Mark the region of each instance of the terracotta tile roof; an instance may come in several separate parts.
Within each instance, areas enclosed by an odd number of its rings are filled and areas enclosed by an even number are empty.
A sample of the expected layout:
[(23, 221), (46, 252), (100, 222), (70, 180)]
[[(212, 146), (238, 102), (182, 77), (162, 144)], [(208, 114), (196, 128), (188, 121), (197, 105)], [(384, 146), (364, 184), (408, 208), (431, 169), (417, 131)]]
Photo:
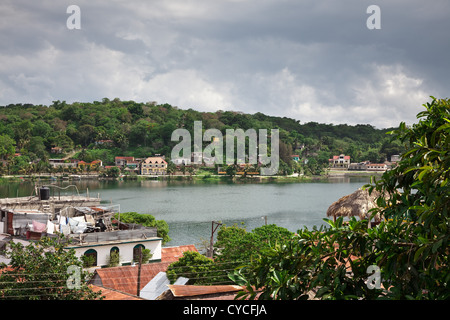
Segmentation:
[(93, 285), (89, 285), (90, 288), (95, 292), (101, 291), (101, 295), (103, 296), (103, 300), (146, 300), (135, 295), (121, 292), (111, 289), (101, 287)]
[(193, 251), (198, 252), (198, 251), (195, 246), (196, 245), (182, 245), (184, 246), (170, 247), (163, 247), (161, 250), (161, 262), (174, 262), (176, 261), (183, 256), (183, 252), (189, 251)]

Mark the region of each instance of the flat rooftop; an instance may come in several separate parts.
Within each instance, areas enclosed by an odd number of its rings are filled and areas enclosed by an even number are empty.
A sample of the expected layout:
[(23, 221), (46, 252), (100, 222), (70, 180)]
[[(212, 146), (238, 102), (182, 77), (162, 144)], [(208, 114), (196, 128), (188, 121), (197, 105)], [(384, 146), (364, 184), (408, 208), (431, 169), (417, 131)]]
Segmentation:
[(5, 198), (0, 198), (0, 207), (4, 206), (22, 204), (50, 203), (76, 202), (100, 202), (100, 198), (96, 198), (83, 196), (76, 196), (73, 195), (69, 196), (52, 196), (47, 200), (42, 200), (36, 196), (25, 197)]

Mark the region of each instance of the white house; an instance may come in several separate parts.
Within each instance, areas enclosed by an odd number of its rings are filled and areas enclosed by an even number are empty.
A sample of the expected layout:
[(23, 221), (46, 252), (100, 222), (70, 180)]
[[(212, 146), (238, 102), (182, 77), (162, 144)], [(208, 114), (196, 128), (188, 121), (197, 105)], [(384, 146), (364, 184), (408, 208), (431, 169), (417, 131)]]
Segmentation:
[(336, 168), (348, 168), (350, 164), (350, 156), (344, 155), (345, 154), (341, 154), (338, 156), (333, 156), (333, 158), (328, 160), (331, 167)]
[(370, 163), (366, 165), (366, 170), (369, 171), (386, 171), (388, 168), (386, 164), (385, 163), (379, 164), (374, 163)]
[(176, 165), (190, 165), (191, 163), (191, 159), (189, 158), (177, 158), (170, 160)]
[(80, 235), (71, 235), (72, 243), (65, 247), (66, 250), (75, 249), (75, 255), (80, 258), (83, 256), (92, 256), (94, 259), (94, 266), (103, 267), (108, 265), (110, 256), (113, 251), (118, 252), (120, 258), (119, 265), (129, 265), (138, 260), (140, 249), (150, 249), (152, 256), (150, 261), (154, 262), (161, 261), (161, 254), (162, 238), (156, 237), (156, 228), (141, 228), (143, 229), (87, 233)]

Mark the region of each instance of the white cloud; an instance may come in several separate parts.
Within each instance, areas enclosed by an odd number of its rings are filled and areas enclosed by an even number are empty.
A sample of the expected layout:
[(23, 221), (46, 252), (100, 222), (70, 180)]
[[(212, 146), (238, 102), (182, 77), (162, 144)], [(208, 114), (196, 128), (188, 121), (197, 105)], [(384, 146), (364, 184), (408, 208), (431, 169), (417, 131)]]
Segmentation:
[(382, 65), (380, 66), (374, 65), (372, 77), (361, 79), (360, 83), (354, 86), (355, 96), (352, 109), (355, 110), (355, 114), (366, 114), (365, 120), (375, 119), (369, 122), (382, 127), (396, 126), (402, 121), (412, 123), (416, 121), (415, 115), (419, 112), (423, 110), (422, 104), (429, 100), (429, 92), (423, 83), (423, 79), (418, 78), (411, 76), (401, 65), (392, 65), (394, 66)]
[(340, 101), (331, 90), (327, 90), (327, 86), (312, 84), (300, 79), (292, 72), (286, 68), (271, 76), (258, 76), (257, 81), (268, 100), (268, 106), (264, 109), (270, 114), (277, 114), (295, 118), (305, 122), (335, 123), (360, 124), (371, 124), (379, 128), (396, 127), (402, 121), (409, 123), (415, 122), (415, 115), (422, 110), (422, 104), (430, 99), (421, 79), (409, 76), (402, 66), (381, 66), (373, 65), (368, 73), (363, 76), (356, 76), (350, 85), (352, 94), (348, 96), (348, 100)]
[(205, 76), (195, 70), (173, 70), (167, 73), (157, 75), (143, 84), (140, 94), (141, 96), (145, 94), (162, 103), (167, 102), (178, 106), (182, 108), (191, 108), (203, 111), (215, 111), (229, 107), (232, 103), (229, 99), (230, 93), (230, 86), (226, 84), (219, 85), (209, 81)]
[(0, 105), (24, 102), (50, 104), (52, 100), (89, 101), (117, 97), (124, 100), (153, 101), (206, 111), (235, 110), (252, 113), (261, 112), (272, 115), (295, 118), (304, 122), (312, 121), (331, 123), (369, 123), (378, 127), (395, 126), (401, 121), (415, 122), (415, 116), (432, 94), (438, 98), (448, 87), (448, 59), (449, 43), (443, 40), (450, 24), (443, 13), (448, 6), (444, 0), (436, 0), (428, 12), (419, 15), (413, 3), (407, 6), (395, 1), (380, 3), (382, 11), (382, 30), (370, 31), (365, 26), (367, 6), (356, 0), (344, 5), (328, 1), (252, 0), (176, 0), (91, 2), (80, 0), (77, 4), (81, 9), (81, 30), (69, 31), (66, 26), (68, 0), (57, 5), (49, 1), (34, 3), (17, 0), (0, 4), (0, 10), (6, 13), (0, 24), (0, 40), (4, 44), (0, 49)]

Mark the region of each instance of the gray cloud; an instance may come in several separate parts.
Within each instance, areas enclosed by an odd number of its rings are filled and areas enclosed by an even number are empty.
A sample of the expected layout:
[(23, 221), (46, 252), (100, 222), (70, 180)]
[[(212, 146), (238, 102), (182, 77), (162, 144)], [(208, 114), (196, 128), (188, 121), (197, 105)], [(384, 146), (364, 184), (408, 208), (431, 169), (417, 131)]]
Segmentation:
[(0, 9), (3, 19), (0, 23), (0, 105), (24, 102), (50, 104), (52, 100), (81, 101), (99, 100), (105, 97), (169, 103), (184, 108), (193, 108), (205, 111), (224, 109), (291, 117), (305, 122), (312, 121), (332, 123), (369, 123), (379, 127), (397, 126), (400, 121), (414, 122), (421, 105), (429, 100), (429, 96), (446, 97), (450, 82), (448, 78), (450, 39), (446, 33), (450, 28), (448, 17), (450, 5), (447, 0), (437, 0), (427, 3), (420, 1), (376, 1), (381, 9), (381, 30), (368, 30), (366, 26), (367, 8), (373, 2), (352, 0), (344, 1), (245, 0), (97, 1), (78, 1), (81, 11), (81, 30), (67, 30), (66, 25), (68, 1), (47, 1), (33, 2), (17, 0), (1, 2)]

